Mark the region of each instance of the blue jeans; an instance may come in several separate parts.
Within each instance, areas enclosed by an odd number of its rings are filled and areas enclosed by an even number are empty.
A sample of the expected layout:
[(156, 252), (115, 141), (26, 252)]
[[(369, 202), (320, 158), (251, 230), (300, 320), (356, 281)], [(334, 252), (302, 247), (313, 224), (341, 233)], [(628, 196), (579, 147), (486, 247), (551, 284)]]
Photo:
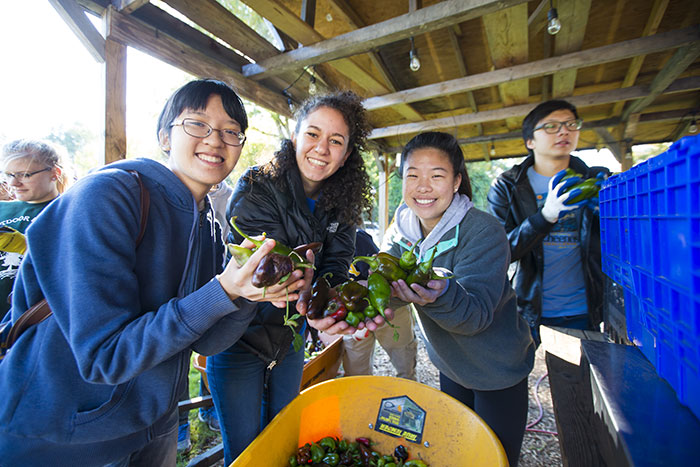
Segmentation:
[(462, 386), (440, 373), (440, 387), (441, 391), (455, 398), (476, 412), (493, 431), (498, 437), (507, 455), (510, 467), (517, 466), (523, 438), (527, 422), (528, 406), (528, 378), (526, 377), (519, 383), (512, 387), (500, 390), (488, 391), (473, 390)]
[[(207, 374), (210, 388), (220, 424), (224, 447), (225, 465), (229, 465), (255, 438), (276, 415), (281, 410), (299, 394), (304, 361), (304, 351), (295, 352), (291, 346), (283, 360), (279, 362), (269, 371), (264, 361), (237, 345), (235, 345), (225, 351), (207, 358)], [(265, 387), (266, 373), (267, 377), (267, 387)]]

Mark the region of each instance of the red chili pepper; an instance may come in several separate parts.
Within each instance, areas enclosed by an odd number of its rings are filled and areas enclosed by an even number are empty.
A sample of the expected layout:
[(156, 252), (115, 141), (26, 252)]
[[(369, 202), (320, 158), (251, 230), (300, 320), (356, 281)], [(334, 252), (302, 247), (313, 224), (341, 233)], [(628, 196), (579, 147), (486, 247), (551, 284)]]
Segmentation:
[(368, 447), (370, 447), (370, 441), (368, 438), (362, 437), (357, 437), (355, 441), (364, 445)]

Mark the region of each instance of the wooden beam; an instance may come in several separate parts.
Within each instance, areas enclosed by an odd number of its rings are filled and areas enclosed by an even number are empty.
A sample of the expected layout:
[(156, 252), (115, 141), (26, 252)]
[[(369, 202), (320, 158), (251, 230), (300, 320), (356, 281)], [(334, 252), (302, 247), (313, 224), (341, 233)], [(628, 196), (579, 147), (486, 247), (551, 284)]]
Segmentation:
[(130, 14), (145, 5), (149, 4), (149, 0), (112, 0), (112, 3), (117, 10), (122, 13), (126, 14)]
[(95, 15), (101, 17), (106, 14), (106, 6), (99, 2), (91, 0), (77, 0), (77, 2), (82, 8), (88, 12), (93, 12), (91, 13)]
[(254, 81), (247, 79), (233, 68), (203, 54), (184, 43), (128, 15), (124, 15), (111, 8), (108, 13), (108, 37), (121, 43), (138, 49), (195, 76), (216, 78), (231, 84), (241, 96), (275, 112), (288, 117), (291, 115), (286, 98), (279, 93), (273, 91)]
[(547, 22), (547, 14), (549, 7), (549, 0), (541, 0), (538, 5), (528, 18), (528, 24), (529, 32), (531, 37), (538, 33), (541, 29), (542, 30)]
[[(244, 67), (244, 75), (257, 79), (284, 71), (290, 68), (321, 63), (366, 52), (380, 46), (416, 35), (447, 27), (505, 8), (525, 2), (525, 0), (446, 0), (431, 6), (353, 31), (295, 50)], [(249, 3), (253, 0), (245, 0)]]
[(639, 112), (649, 105), (692, 63), (700, 56), (700, 42), (679, 48), (660, 72), (659, 72), (650, 85), (648, 94), (632, 103), (623, 113), (622, 119), (627, 120), (631, 114)]
[[(615, 9), (613, 14), (609, 21), (607, 28), (607, 33), (604, 42), (605, 44), (609, 44), (613, 43), (617, 32), (619, 31), (619, 27), (623, 14), (625, 11), (625, 0), (615, 0)], [(605, 66), (604, 64), (597, 67), (594, 83), (598, 83), (602, 82), (605, 71)]]
[[(591, 0), (559, 0), (557, 3), (557, 9), (562, 25), (562, 27), (558, 34), (554, 36), (554, 56), (560, 56), (569, 53), (581, 50), (589, 16)], [(563, 71), (554, 72), (552, 79), (552, 97), (557, 98), (570, 96), (573, 92), (576, 80), (577, 69), (574, 68)]]
[(194, 2), (186, 0), (164, 0), (164, 2), (185, 16), (189, 18), (199, 26), (247, 56), (257, 60), (262, 60), (278, 54), (279, 50), (255, 31), (215, 0), (198, 0)]
[(106, 70), (105, 95), (105, 165), (125, 158), (127, 146), (126, 133), (126, 46), (107, 38), (105, 46)]
[(300, 16), (302, 20), (308, 24), (314, 29), (315, 24), (315, 20), (316, 0), (302, 0), (301, 11)]
[[(245, 0), (245, 3), (263, 17), (270, 21), (274, 26), (299, 43), (305, 45), (311, 44), (324, 40), (323, 36), (306, 23), (293, 12), (278, 2), (271, 0)], [(352, 60), (348, 59), (332, 61), (329, 65), (363, 89), (367, 90), (371, 95), (384, 94), (390, 91), (373, 76)], [(297, 69), (307, 65), (298, 64), (290, 68)], [(262, 79), (261, 75), (253, 79)]]
[(636, 39), (536, 61), (447, 81), (366, 99), (364, 105), (369, 111), (400, 104), (414, 102), (457, 93), (489, 87), (506, 81), (543, 76), (563, 69), (584, 67), (621, 60), (641, 54), (648, 54), (700, 42), (700, 28), (692, 27), (686, 29), (666, 32), (643, 38)]
[[(527, 4), (522, 4), (485, 15), (482, 18), (487, 37), (490, 54), (495, 68), (500, 69), (528, 62), (528, 36), (527, 15), (528, 11)], [(521, 79), (504, 82), (498, 84), (500, 100), (504, 106), (510, 106), (527, 103), (529, 95), (529, 83), (527, 79)], [(512, 129), (517, 127), (520, 123), (512, 119), (507, 119), (506, 124), (508, 128)]]
[[(641, 36), (643, 37), (655, 34), (668, 5), (669, 0), (655, 0), (651, 12)], [(632, 59), (629, 67), (623, 81), (622, 87), (627, 87), (633, 85), (641, 69), (645, 55), (638, 55)], [(621, 102), (615, 104), (612, 109), (611, 115), (619, 115), (625, 103)]]
[[(245, 2), (259, 14), (268, 20), (279, 29), (300, 43), (305, 45), (323, 41), (322, 36), (283, 5), (271, 0), (245, 0)], [(381, 95), (391, 92), (386, 86), (377, 80), (373, 74), (368, 72), (351, 59), (338, 59), (327, 64), (361, 88), (367, 90), (370, 95)], [(410, 121), (423, 120), (421, 116), (411, 107), (404, 105), (400, 105), (395, 110)]]
[(78, 38), (95, 60), (101, 63), (105, 63), (105, 39), (86, 16), (85, 10), (74, 0), (48, 0), (64, 21)]
[[(365, 26), (365, 24), (358, 14), (348, 5), (346, 0), (328, 0), (329, 5), (333, 12), (333, 14), (347, 23), (353, 28), (357, 29)], [(371, 51), (368, 54), (373, 65), (377, 70), (386, 84), (389, 92), (396, 92), (398, 89), (396, 85), (381, 57), (377, 52)], [(400, 109), (400, 113), (410, 121), (419, 121), (424, 119), (421, 114), (409, 105), (405, 105)]]
[(131, 16), (152, 27), (160, 32), (168, 35), (180, 42), (186, 44), (200, 53), (220, 62), (236, 70), (240, 71), (243, 65), (249, 62), (244, 57), (193, 27), (174, 17), (163, 10), (153, 5), (146, 5), (135, 12)]
[(611, 152), (617, 161), (622, 164), (624, 156), (624, 151), (621, 145), (611, 133), (604, 127), (594, 129), (597, 134), (603, 141), (605, 145)]
[(628, 139), (633, 140), (640, 118), (640, 113), (636, 113), (631, 115), (624, 123), (623, 135), (623, 139), (627, 140)]
[[(461, 76), (467, 76), (468, 72), (466, 64), (462, 53), (462, 49), (459, 43), (459, 39), (456, 32), (453, 28), (449, 28), (448, 32), (457, 63), (458, 69)], [(473, 112), (478, 112), (479, 109), (472, 91), (468, 91), (466, 94), (469, 105)], [(488, 160), (490, 156), (489, 148), (487, 144), (483, 142), (482, 147), (482, 152), (484, 153), (484, 157)], [(479, 122), (476, 126), (478, 134), (483, 136), (484, 132), (483, 125)]]
[[(619, 142), (607, 129), (621, 124), (620, 117), (613, 117), (600, 120), (585, 121), (581, 131), (596, 131), (607, 146), (612, 146), (619, 154), (623, 153)], [(518, 130), (505, 133), (499, 133), (488, 135), (483, 135), (457, 139), (459, 145), (463, 146), (475, 144), (489, 144), (492, 142), (499, 142), (517, 140), (522, 140), (522, 132)], [(675, 120), (681, 120), (685, 123), (690, 124), (691, 116), (685, 108), (680, 110), (657, 112), (641, 115), (638, 123), (648, 123), (663, 122)], [(400, 153), (403, 148), (395, 146), (387, 146), (383, 149), (390, 153)], [(605, 130), (601, 135), (600, 130)]]
[[(404, 124), (374, 129), (368, 138), (373, 139), (392, 137), (424, 131), (436, 130), (505, 119), (524, 116), (540, 103), (532, 103), (473, 113), (452, 116), (415, 123)], [(609, 104), (621, 100), (631, 100), (640, 98), (647, 95), (650, 91), (649, 86), (634, 86), (628, 88), (570, 97), (566, 100), (577, 107), (587, 107), (597, 105)], [(700, 77), (690, 77), (677, 80), (665, 89), (666, 93), (681, 92), (700, 89)]]

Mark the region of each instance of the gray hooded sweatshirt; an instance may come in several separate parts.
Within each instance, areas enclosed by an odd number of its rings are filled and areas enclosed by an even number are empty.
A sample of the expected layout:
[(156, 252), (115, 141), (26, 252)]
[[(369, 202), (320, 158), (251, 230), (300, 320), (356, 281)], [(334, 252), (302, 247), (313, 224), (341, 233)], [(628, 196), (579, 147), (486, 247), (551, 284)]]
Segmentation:
[(427, 237), (423, 239), (418, 217), (404, 203), (397, 209), (394, 221), (387, 231), (382, 249), (398, 257), (416, 242), (421, 241), (417, 249), (421, 261), (428, 259), (436, 247), (433, 266), (447, 269), (454, 276), (443, 293), (435, 302), (422, 306), (415, 306), (428, 353), (435, 366), (449, 378), (467, 388), (485, 391), (505, 389), (514, 386), (527, 376), (533, 367), (535, 350), (528, 325), (516, 310), (516, 298), (507, 276), (510, 254), (509, 245), (503, 228), (496, 218), (476, 208), (466, 195), (456, 194), (440, 221)]

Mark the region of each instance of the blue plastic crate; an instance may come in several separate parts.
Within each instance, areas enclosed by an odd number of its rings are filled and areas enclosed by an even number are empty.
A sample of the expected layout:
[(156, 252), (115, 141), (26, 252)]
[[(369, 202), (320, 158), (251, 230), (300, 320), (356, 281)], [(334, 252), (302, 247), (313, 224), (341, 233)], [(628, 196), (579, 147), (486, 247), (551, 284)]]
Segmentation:
[(655, 366), (659, 375), (668, 381), (684, 404), (700, 419), (700, 136), (691, 136), (678, 141), (665, 152), (607, 180), (600, 193), (601, 242), (603, 271), (625, 288), (626, 321), (628, 336)]

